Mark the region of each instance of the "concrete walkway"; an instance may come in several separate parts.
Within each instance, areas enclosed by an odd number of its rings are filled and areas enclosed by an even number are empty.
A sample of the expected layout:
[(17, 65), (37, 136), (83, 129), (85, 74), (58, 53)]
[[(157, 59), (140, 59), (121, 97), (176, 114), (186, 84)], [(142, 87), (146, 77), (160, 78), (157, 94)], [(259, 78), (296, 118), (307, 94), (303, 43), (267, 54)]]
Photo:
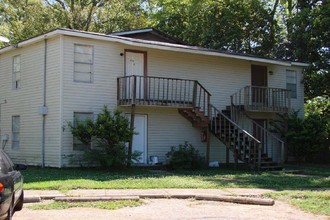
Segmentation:
[(272, 190), (260, 189), (251, 189), (229, 188), (225, 189), (83, 189), (71, 190), (64, 193), (58, 190), (25, 190), (25, 203), (39, 202), (43, 200), (48, 200), (53, 199), (59, 201), (84, 201), (107, 200), (121, 200), (126, 199), (137, 200), (147, 198), (151, 199), (172, 198), (181, 199), (194, 198), (198, 200), (203, 200), (218, 201), (240, 203), (245, 204), (274, 205), (274, 200), (263, 198), (262, 194), (273, 191)]

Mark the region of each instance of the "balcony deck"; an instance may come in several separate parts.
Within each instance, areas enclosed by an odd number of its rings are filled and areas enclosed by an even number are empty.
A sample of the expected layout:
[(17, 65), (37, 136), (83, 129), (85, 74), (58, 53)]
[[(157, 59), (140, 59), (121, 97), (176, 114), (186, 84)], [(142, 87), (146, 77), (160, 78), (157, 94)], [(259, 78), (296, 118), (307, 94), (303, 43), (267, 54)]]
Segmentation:
[(263, 87), (247, 86), (231, 96), (231, 102), (232, 106), (236, 107), (249, 112), (262, 112), (285, 113), (289, 113), (291, 106), (291, 98), (290, 91), (286, 89)]
[(138, 106), (160, 106), (165, 107), (188, 108), (198, 108), (202, 111), (207, 112), (209, 98), (210, 94), (198, 81), (182, 79), (158, 77), (130, 76), (117, 78), (117, 97), (118, 105), (123, 106), (137, 105)]

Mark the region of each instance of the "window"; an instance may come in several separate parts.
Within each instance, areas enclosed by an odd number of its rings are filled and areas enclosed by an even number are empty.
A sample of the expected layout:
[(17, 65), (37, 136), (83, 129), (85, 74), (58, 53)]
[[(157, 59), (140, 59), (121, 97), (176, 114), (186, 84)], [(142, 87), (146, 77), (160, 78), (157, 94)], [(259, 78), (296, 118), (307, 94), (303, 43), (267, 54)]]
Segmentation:
[[(78, 119), (81, 122), (85, 123), (86, 119), (88, 118), (93, 119), (93, 113), (92, 113), (74, 112), (74, 126), (76, 126)], [(78, 140), (76, 137), (73, 137), (73, 150), (82, 150), (80, 151), (91, 149), (91, 144), (87, 145)]]
[(13, 76), (12, 83), (12, 88), (15, 89), (19, 89), (21, 86), (21, 62), (20, 55), (18, 55), (13, 57), (13, 73), (12, 78)]
[(291, 98), (297, 98), (297, 75), (296, 71), (292, 70), (286, 70), (286, 83), (287, 81), (286, 88), (289, 90), (291, 90)]
[(12, 116), (12, 149), (19, 149), (20, 139), (20, 116)]
[(74, 81), (79, 82), (83, 82), (92, 83), (93, 81), (93, 48), (92, 46), (82, 45), (74, 45)]

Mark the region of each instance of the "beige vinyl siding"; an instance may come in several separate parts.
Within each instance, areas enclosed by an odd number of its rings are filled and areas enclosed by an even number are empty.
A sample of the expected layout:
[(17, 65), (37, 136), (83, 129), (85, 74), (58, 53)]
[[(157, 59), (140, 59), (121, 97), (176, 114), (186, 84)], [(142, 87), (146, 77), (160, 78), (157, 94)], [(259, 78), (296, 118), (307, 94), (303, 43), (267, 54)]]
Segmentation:
[[(197, 80), (212, 94), (211, 99), (212, 103), (221, 110), (230, 104), (230, 96), (242, 88), (251, 84), (251, 66), (252, 62), (232, 59), (165, 51), (127, 46), (115, 43), (106, 43), (99, 41), (77, 38), (65, 37), (64, 42), (64, 48), (65, 48), (63, 60), (64, 64), (63, 91), (63, 126), (67, 128), (63, 133), (63, 165), (69, 165), (68, 155), (75, 153), (72, 149), (72, 143), (73, 139), (71, 133), (67, 127), (67, 121), (73, 121), (73, 112), (90, 112), (99, 113), (104, 104), (109, 105), (110, 109), (116, 108), (116, 81), (118, 76), (124, 76), (124, 56), (119, 55), (127, 49), (145, 51), (147, 52), (147, 72), (148, 76), (153, 76), (168, 77)], [(159, 156), (161, 160), (165, 160), (165, 155), (170, 149), (170, 147), (182, 143), (186, 140), (192, 140), (193, 144), (197, 146), (201, 152), (205, 153), (205, 143), (200, 143), (200, 130), (191, 126), (190, 122), (183, 118), (176, 109), (157, 107), (145, 107), (140, 109), (137, 113), (148, 114), (148, 156), (153, 155)], [(74, 82), (73, 79), (73, 44), (90, 45), (94, 47), (94, 82), (90, 84)], [(268, 83), (270, 87), (286, 88), (285, 75), (285, 67), (281, 67), (274, 65), (266, 65), (269, 71), (271, 68), (274, 72), (273, 76), (268, 74)], [(223, 164), (225, 161), (225, 146), (212, 135), (211, 140), (211, 160), (218, 160)], [(252, 63), (254, 64), (263, 65), (262, 63)], [(180, 128), (176, 133), (176, 128)], [(230, 158), (232, 162), (232, 154)]]
[[(193, 128), (190, 122), (181, 116), (175, 108), (149, 107), (136, 107), (136, 114), (144, 114), (148, 116), (148, 128), (147, 126), (148, 134), (148, 151), (147, 155), (149, 160), (149, 156), (158, 156), (160, 162), (165, 162), (166, 158), (165, 154), (170, 150), (172, 146), (177, 146), (187, 141), (199, 150), (200, 153), (205, 156), (206, 144), (200, 141), (200, 133), (199, 129)], [(130, 108), (124, 108), (125, 112), (130, 112)]]
[(286, 70), (295, 70), (297, 74), (297, 98), (291, 98), (291, 108), (296, 111), (299, 110), (299, 114), (302, 118), (304, 114), (304, 86), (302, 82), (303, 78), (302, 69), (301, 67), (291, 66), (293, 67), (282, 66), (278, 66), (272, 65), (269, 69), (273, 71), (273, 75), (268, 74), (269, 87), (281, 88), (286, 89)]
[[(80, 38), (64, 37), (63, 40), (63, 55), (62, 60), (64, 68), (63, 69), (63, 77), (62, 81), (63, 91), (62, 103), (63, 109), (62, 123), (63, 129), (62, 151), (61, 156), (63, 160), (62, 166), (70, 166), (70, 155), (75, 154), (79, 154), (79, 152), (73, 150), (73, 138), (69, 128), (68, 127), (68, 122), (73, 120), (73, 116), (74, 112), (93, 112), (95, 115), (99, 113), (104, 105), (107, 105), (111, 111), (117, 106), (117, 77), (122, 76), (124, 72), (123, 68), (124, 62), (123, 57), (119, 54), (123, 52), (122, 48), (115, 44), (104, 43), (103, 41), (93, 41)], [(73, 79), (74, 64), (73, 57), (75, 44), (93, 46), (94, 51), (93, 83), (75, 82)]]
[[(5, 54), (2, 54), (0, 58), (1, 65), (0, 72), (0, 102), (6, 99), (7, 103), (1, 105), (1, 133), (11, 135), (5, 149), (15, 162), (23, 162), (28, 164), (41, 165), (41, 139), (42, 117), (37, 110), (43, 104), (43, 83), (44, 61), (44, 41), (23, 48), (19, 48)], [(56, 125), (56, 112), (53, 106), (58, 106), (58, 102), (55, 97), (57, 88), (55, 77), (56, 70), (58, 66), (55, 53), (58, 47), (55, 39), (49, 41), (48, 51), (50, 55), (48, 61), (47, 75), (49, 76), (47, 84), (48, 88), (54, 88), (48, 92), (47, 99), (49, 110), (47, 117), (46, 128), (46, 166), (58, 166), (57, 156), (59, 147), (57, 138), (60, 133), (54, 132)], [(12, 56), (21, 55), (21, 88), (17, 90), (12, 90)], [(11, 119), (13, 115), (20, 115), (20, 147), (16, 150), (11, 148), (12, 143), (11, 130), (12, 124)]]
[[(292, 69), (297, 71), (297, 99), (292, 99), (292, 107), (296, 109), (303, 109), (303, 99), (302, 68), (260, 63), (219, 57), (149, 49), (102, 41), (61, 35), (48, 40), (47, 67), (47, 98), (48, 114), (46, 118), (46, 144), (45, 155), (46, 166), (70, 166), (70, 155), (78, 153), (72, 148), (73, 138), (68, 125), (68, 121), (73, 121), (73, 112), (92, 112), (97, 115), (105, 104), (112, 110), (117, 107), (117, 77), (124, 76), (125, 69), (124, 64), (125, 56), (120, 55), (127, 49), (143, 51), (147, 52), (147, 72), (148, 76), (168, 77), (197, 80), (212, 94), (211, 103), (221, 110), (230, 104), (230, 96), (242, 88), (251, 84), (251, 64), (266, 65), (268, 70), (274, 73), (268, 75), (268, 86), (286, 89), (286, 69)], [(7, 104), (1, 104), (1, 134), (11, 134), (11, 119), (13, 115), (20, 115), (21, 126), (20, 131), (20, 150), (11, 150), (11, 141), (7, 142), (6, 150), (15, 160), (35, 164), (41, 164), (41, 137), (42, 117), (37, 110), (43, 103), (44, 41), (37, 43), (2, 54), (0, 58), (0, 104), (6, 98)], [(175, 108), (157, 107), (137, 107), (137, 113), (148, 115), (148, 156), (153, 155), (159, 156), (161, 161), (165, 161), (165, 154), (169, 151), (171, 146), (176, 146), (187, 140), (199, 149), (201, 153), (205, 154), (206, 144), (200, 141), (200, 130), (192, 127), (191, 123), (181, 116)], [(87, 83), (74, 81), (74, 44), (93, 46), (93, 83)], [(21, 89), (12, 91), (12, 56), (21, 55)], [(211, 140), (211, 160), (217, 160), (224, 164), (225, 160), (225, 146), (212, 135)], [(257, 114), (255, 118), (271, 118), (273, 114)], [(124, 108), (125, 112), (130, 112), (129, 108)]]
[(47, 43), (48, 44), (47, 55), (47, 74), (46, 79), (47, 81), (46, 86), (47, 90), (46, 97), (46, 104), (48, 107), (48, 115), (46, 116), (45, 145), (45, 161), (46, 165), (50, 164), (53, 166), (60, 167), (61, 165), (59, 159), (60, 150), (61, 146), (60, 137), (60, 133), (62, 130), (62, 124), (60, 120), (60, 79), (61, 75), (60, 50), (60, 38), (58, 37), (54, 39), (49, 39)]

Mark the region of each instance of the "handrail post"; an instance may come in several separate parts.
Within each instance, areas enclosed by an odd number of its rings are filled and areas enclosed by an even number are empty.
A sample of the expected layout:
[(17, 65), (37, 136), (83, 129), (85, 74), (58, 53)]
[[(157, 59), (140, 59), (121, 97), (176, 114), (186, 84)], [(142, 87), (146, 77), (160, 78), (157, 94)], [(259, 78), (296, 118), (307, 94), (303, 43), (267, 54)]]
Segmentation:
[(193, 92), (193, 102), (192, 103), (193, 107), (196, 107), (197, 99), (196, 101), (197, 97), (197, 87), (198, 81), (194, 81)]
[(261, 165), (261, 156), (262, 144), (260, 143), (258, 143), (258, 171), (260, 171)]
[(120, 101), (120, 90), (121, 92), (120, 85), (120, 78), (117, 78), (117, 105), (119, 105)]
[(290, 112), (291, 106), (291, 92), (289, 89), (288, 94), (288, 112)]
[(212, 121), (211, 114), (210, 96), (208, 93), (207, 96), (207, 116), (208, 120), (207, 133), (207, 144), (206, 142), (207, 146), (206, 153), (207, 164), (209, 164), (210, 160), (210, 151), (211, 137), (211, 133), (210, 129), (211, 125), (210, 122)]
[(132, 103), (133, 104), (135, 105), (136, 103), (136, 87), (137, 89), (136, 84), (137, 82), (136, 77), (137, 76), (133, 75), (133, 87), (132, 85), (133, 89), (132, 87), (133, 92)]
[(284, 164), (284, 149), (285, 151), (284, 146), (285, 148), (284, 144), (285, 146), (284, 142), (281, 142), (281, 166), (285, 165)]

